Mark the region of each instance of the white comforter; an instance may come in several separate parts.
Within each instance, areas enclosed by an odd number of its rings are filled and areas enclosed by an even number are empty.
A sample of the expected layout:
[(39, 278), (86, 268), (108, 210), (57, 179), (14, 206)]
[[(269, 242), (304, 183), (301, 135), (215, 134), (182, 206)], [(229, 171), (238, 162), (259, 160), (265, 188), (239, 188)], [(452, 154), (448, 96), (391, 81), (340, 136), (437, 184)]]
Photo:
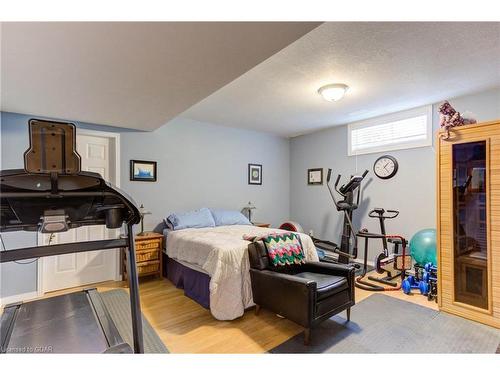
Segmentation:
[[(213, 316), (220, 320), (230, 320), (235, 319), (243, 315), (244, 309), (253, 305), (249, 268), (248, 254), (247, 250), (249, 242), (242, 238), (243, 234), (260, 235), (272, 232), (285, 232), (278, 229), (267, 228), (245, 225), (234, 225), (209, 228), (196, 228), (173, 231), (168, 234), (166, 254), (171, 258), (199, 266), (211, 276), (210, 285), (210, 309)], [(309, 236), (301, 233), (300, 235), (307, 261), (318, 261), (318, 256), (314, 244)]]

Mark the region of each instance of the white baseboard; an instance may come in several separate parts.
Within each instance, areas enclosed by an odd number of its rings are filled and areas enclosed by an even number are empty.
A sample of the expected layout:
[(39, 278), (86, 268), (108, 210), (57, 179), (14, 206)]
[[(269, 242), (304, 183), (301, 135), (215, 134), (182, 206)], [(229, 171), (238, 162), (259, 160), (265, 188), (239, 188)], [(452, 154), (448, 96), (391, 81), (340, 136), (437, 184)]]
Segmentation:
[(37, 291), (33, 291), (33, 292), (24, 293), (16, 295), (9, 296), (1, 298), (0, 299), (0, 306), (3, 307), (6, 305), (17, 302), (27, 301), (38, 297), (38, 295)]

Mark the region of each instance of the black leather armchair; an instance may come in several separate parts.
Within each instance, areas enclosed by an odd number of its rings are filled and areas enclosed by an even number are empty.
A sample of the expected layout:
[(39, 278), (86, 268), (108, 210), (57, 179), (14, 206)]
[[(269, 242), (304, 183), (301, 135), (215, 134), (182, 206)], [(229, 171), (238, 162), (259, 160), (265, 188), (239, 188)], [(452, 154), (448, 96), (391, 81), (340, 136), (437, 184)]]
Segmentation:
[(355, 271), (354, 266), (320, 262), (307, 262), (306, 264), (283, 268), (270, 266), (265, 246), (262, 241), (256, 241), (249, 245), (250, 274), (251, 278), (253, 297), (256, 307), (256, 315), (262, 306), (305, 327), (304, 338), (305, 345), (309, 344), (312, 328), (321, 322), (342, 311), (347, 309), (347, 320), (350, 320), (350, 309), (355, 303), (354, 283)]

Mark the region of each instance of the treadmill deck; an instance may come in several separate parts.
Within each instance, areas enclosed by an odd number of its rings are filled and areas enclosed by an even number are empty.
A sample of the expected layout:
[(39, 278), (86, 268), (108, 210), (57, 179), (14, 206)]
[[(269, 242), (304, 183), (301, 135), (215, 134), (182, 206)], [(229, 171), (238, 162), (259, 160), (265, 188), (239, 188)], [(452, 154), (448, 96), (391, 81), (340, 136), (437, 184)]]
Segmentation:
[[(94, 305), (89, 292), (98, 293), (94, 290), (82, 291), (20, 304), (14, 304), (6, 307), (2, 319), (2, 330), (8, 329), (10, 324), (12, 330), (6, 347), (2, 348), (6, 353), (97, 353), (107, 351), (109, 344), (101, 326), (100, 319), (106, 322), (106, 317), (98, 316), (99, 312)], [(6, 332), (1, 332), (3, 337)]]

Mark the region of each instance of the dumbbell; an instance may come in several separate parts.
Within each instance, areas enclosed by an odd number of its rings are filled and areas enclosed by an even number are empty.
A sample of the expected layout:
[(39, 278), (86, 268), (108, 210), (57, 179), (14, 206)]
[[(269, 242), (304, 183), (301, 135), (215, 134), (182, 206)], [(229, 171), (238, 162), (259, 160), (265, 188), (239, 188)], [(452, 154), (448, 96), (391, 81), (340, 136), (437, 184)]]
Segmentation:
[(424, 267), (424, 270), (428, 272), (437, 272), (437, 266), (435, 266), (430, 262), (428, 263), (426, 263)]
[(419, 286), (420, 291), (422, 295), (427, 295), (430, 291), (431, 286), (431, 282), (437, 282), (437, 278), (435, 275), (435, 270), (437, 270), (437, 268), (431, 265), (433, 264), (429, 263), (425, 265), (425, 271), (423, 272), (422, 281), (420, 281)]
[(437, 281), (437, 277), (435, 276), (430, 272), (424, 271), (422, 278), (422, 281), (426, 283), (429, 283), (431, 281)]
[(412, 289), (419, 289), (419, 283), (417, 283), (415, 278), (412, 274), (402, 281), (401, 287), (404, 293), (406, 294), (410, 294)]
[(429, 283), (422, 281), (420, 281), (418, 285), (418, 289), (419, 289), (421, 294), (423, 295), (427, 295), (429, 293), (430, 287)]

